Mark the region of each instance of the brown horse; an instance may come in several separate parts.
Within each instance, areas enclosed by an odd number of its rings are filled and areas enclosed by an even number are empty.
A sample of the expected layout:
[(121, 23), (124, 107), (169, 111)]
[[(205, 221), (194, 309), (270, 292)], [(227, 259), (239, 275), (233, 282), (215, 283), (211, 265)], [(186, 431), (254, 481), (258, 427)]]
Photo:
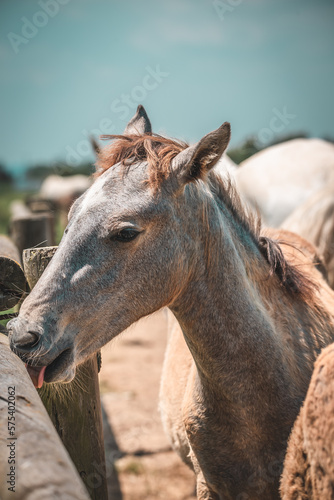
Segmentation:
[[(38, 283), (22, 306), (19, 317), (9, 323), (11, 348), (29, 364), (39, 386), (42, 382), (69, 381), (74, 377), (76, 366), (138, 319), (167, 305), (178, 321), (182, 330), (175, 328), (169, 340), (162, 386), (162, 409), (164, 422), (175, 448), (196, 473), (198, 498), (202, 500), (233, 499), (279, 499), (279, 480), (288, 437), (306, 393), (316, 357), (322, 348), (334, 339), (334, 294), (313, 264), (315, 257), (314, 248), (289, 232), (261, 233), (258, 220), (245, 212), (233, 187), (214, 173), (213, 168), (227, 148), (231, 128), (227, 122), (192, 147), (152, 134), (145, 111), (141, 106), (123, 135), (115, 137), (115, 142), (101, 151), (99, 159), (99, 176), (94, 184), (73, 206), (69, 215), (69, 223), (56, 254)], [(300, 243), (304, 252), (297, 250)]]
[(304, 404), (292, 430), (285, 460), (281, 486), (281, 492), (283, 500), (329, 500), (334, 498), (334, 422), (333, 418), (334, 410), (334, 343), (325, 348), (316, 361), (314, 371)]

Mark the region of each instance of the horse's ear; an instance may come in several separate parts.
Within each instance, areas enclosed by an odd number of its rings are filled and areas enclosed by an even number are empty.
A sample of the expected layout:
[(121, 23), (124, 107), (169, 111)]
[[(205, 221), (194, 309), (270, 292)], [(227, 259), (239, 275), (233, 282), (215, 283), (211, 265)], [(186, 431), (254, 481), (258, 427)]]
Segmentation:
[(230, 124), (226, 121), (221, 127), (203, 137), (198, 143), (185, 149), (174, 158), (172, 165), (173, 170), (179, 180), (183, 184), (205, 177), (206, 173), (214, 167), (221, 157), (228, 145), (231, 133), (230, 130)]
[(101, 150), (100, 146), (94, 136), (90, 136), (90, 141), (93, 151), (97, 157)]
[(141, 135), (149, 133), (152, 133), (152, 129), (150, 121), (144, 108), (142, 105), (139, 105), (136, 113), (132, 119), (130, 120), (125, 129), (124, 135)]

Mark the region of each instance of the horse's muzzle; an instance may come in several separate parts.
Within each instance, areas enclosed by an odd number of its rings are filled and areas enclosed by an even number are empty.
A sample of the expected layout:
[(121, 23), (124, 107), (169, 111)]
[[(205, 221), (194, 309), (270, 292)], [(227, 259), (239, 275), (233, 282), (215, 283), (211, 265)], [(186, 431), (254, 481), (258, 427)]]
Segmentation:
[(26, 367), (35, 387), (41, 387), (44, 381), (49, 383), (54, 382), (68, 382), (72, 380), (75, 374), (74, 352), (71, 346), (65, 345), (61, 342), (57, 342), (52, 345), (50, 335), (46, 335), (42, 327), (19, 316), (19, 317), (12, 320), (7, 324), (8, 334), (11, 349), (26, 363)]
[(7, 325), (8, 335), (10, 342), (11, 349), (17, 354), (21, 357), (28, 356), (34, 353), (38, 349), (40, 348), (40, 343), (42, 336), (43, 332), (41, 328), (36, 324), (29, 322), (23, 318), (17, 317), (19, 318), (12, 319)]

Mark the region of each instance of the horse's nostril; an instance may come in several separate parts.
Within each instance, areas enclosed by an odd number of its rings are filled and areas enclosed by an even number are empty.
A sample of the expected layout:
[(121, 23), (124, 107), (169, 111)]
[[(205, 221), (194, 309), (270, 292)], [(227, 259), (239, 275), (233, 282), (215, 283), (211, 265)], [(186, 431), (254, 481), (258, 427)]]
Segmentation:
[(31, 347), (35, 346), (39, 341), (40, 337), (40, 335), (38, 332), (28, 331), (27, 332), (20, 336), (17, 342), (17, 347), (25, 347), (23, 348)]

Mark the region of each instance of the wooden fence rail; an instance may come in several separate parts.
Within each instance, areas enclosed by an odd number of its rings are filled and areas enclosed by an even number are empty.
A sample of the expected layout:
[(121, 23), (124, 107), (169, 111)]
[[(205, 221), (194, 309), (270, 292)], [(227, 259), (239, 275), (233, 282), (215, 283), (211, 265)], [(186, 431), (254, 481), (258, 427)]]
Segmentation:
[(89, 500), (89, 496), (83, 485), (77, 472), (59, 438), (21, 360), (9, 349), (7, 337), (0, 334), (0, 471), (0, 499), (5, 500)]

